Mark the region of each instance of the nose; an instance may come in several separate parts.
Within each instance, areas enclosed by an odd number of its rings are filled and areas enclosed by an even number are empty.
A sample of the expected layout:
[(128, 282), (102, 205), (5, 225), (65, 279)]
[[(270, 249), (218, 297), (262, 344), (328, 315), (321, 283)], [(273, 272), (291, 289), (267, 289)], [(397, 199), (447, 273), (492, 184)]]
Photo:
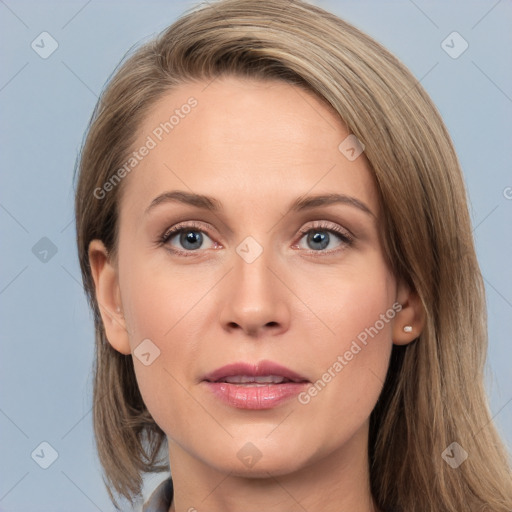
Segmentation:
[(222, 326), (225, 330), (232, 332), (238, 330), (252, 337), (258, 337), (281, 334), (289, 328), (290, 318), (289, 302), (291, 293), (283, 283), (286, 279), (272, 263), (267, 251), (264, 250), (258, 258), (251, 262), (247, 261), (235, 252), (233, 256), (234, 267), (225, 280), (222, 297), (223, 302), (220, 318)]

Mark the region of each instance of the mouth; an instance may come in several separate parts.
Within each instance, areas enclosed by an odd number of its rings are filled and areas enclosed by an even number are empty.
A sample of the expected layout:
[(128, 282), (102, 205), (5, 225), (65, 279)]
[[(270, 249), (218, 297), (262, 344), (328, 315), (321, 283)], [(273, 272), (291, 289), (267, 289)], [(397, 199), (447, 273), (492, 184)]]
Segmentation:
[(245, 386), (249, 387), (260, 386), (264, 386), (274, 384), (279, 384), (293, 382), (300, 382), (296, 380), (292, 380), (282, 376), (278, 375), (259, 376), (241, 375), (236, 375), (234, 376), (221, 378), (213, 382), (223, 382), (231, 384), (236, 384)]
[(297, 373), (285, 367), (269, 361), (263, 361), (257, 364), (239, 363), (224, 366), (205, 376), (203, 381), (214, 396), (229, 406), (241, 409), (270, 409), (281, 404), (299, 393), (310, 381)]
[(262, 361), (256, 364), (241, 362), (226, 365), (204, 376), (203, 380), (210, 382), (224, 382), (236, 384), (280, 384), (283, 382), (309, 382), (305, 377), (297, 373), (286, 367), (270, 361)]

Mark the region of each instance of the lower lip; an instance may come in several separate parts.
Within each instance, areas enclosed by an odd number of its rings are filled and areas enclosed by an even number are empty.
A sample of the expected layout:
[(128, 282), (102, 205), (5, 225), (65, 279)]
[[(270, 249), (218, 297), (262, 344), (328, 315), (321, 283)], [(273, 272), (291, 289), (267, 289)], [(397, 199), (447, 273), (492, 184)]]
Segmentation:
[(299, 394), (309, 384), (306, 382), (298, 383), (290, 382), (279, 384), (272, 384), (256, 386), (251, 386), (234, 384), (223, 382), (206, 382), (208, 387), (216, 397), (233, 407), (241, 409), (250, 409), (257, 410), (274, 408), (289, 399)]

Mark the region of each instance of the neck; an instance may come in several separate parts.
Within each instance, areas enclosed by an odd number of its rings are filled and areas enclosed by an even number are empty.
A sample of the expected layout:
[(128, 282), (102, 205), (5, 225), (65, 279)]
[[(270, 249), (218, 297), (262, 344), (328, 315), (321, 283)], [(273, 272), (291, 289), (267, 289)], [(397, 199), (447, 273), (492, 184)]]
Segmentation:
[(366, 425), (339, 449), (330, 453), (291, 473), (268, 473), (263, 477), (251, 477), (235, 475), (228, 470), (222, 471), (199, 460), (169, 439), (169, 453), (174, 489), (174, 498), (169, 512), (179, 512), (208, 510), (208, 512), (259, 512), (263, 509), (267, 512), (305, 512), (378, 512), (371, 497), (367, 450), (368, 426)]

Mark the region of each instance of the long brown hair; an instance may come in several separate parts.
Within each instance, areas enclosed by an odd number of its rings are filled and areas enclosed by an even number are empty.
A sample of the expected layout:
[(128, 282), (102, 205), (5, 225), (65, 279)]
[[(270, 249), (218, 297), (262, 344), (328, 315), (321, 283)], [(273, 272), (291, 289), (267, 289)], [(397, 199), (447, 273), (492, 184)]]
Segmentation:
[[(113, 491), (131, 500), (141, 493), (142, 473), (168, 470), (168, 462), (158, 457), (166, 436), (152, 418), (139, 393), (131, 358), (114, 350), (105, 337), (88, 259), (88, 246), (92, 239), (101, 239), (115, 258), (119, 203), (123, 182), (99, 199), (97, 192), (123, 165), (146, 112), (163, 95), (188, 80), (210, 80), (227, 73), (243, 77), (282, 80), (310, 90), (339, 113), (340, 121), (364, 143), (366, 156), (374, 174), (382, 203), (386, 255), (397, 275), (407, 280), (418, 292), (426, 312), (426, 325), (418, 340), (404, 347), (394, 346), (386, 382), (370, 419), (369, 458), (372, 493), (380, 509), (387, 511), (428, 512), (476, 510), (512, 511), (512, 478), (506, 451), (492, 421), (485, 392), (483, 375), (487, 345), (487, 333), (484, 288), (475, 253), (462, 174), (450, 137), (433, 103), (413, 75), (381, 45), (351, 25), (332, 14), (300, 0), (222, 0), (187, 13), (153, 40), (136, 50), (116, 71), (96, 105), (79, 159), (76, 198), (77, 243), (84, 285), (95, 316), (96, 348), (93, 419), (99, 457), (105, 473), (107, 488), (114, 503)], [(453, 469), (442, 456), (455, 441), (469, 454), (461, 465)]]

